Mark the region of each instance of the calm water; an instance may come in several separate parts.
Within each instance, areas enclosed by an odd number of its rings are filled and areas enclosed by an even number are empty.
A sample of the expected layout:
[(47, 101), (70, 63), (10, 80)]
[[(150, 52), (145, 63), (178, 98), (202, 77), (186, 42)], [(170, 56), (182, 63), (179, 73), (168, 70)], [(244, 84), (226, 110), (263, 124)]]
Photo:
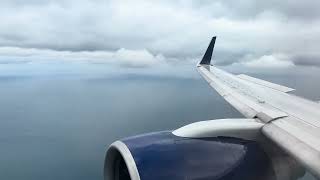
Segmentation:
[[(0, 179), (15, 180), (21, 179), (30, 180), (40, 179), (45, 180), (87, 180), (102, 179), (103, 163), (106, 149), (108, 145), (119, 138), (152, 131), (175, 129), (183, 125), (197, 121), (211, 119), (242, 116), (231, 107), (194, 72), (192, 66), (178, 69), (180, 75), (164, 76), (159, 73), (136, 73), (140, 70), (130, 70), (129, 73), (119, 67), (112, 70), (104, 65), (78, 65), (70, 64), (66, 65), (48, 64), (37, 65), (31, 64), (21, 65), (0, 65), (0, 117)], [(285, 72), (275, 75), (257, 73), (255, 76), (276, 82), (289, 85), (298, 89), (295, 93), (315, 100), (320, 96), (319, 91), (318, 74)], [(172, 69), (166, 70), (169, 74), (174, 74)], [(191, 68), (190, 72), (184, 68)], [(184, 76), (185, 72), (191, 74)]]

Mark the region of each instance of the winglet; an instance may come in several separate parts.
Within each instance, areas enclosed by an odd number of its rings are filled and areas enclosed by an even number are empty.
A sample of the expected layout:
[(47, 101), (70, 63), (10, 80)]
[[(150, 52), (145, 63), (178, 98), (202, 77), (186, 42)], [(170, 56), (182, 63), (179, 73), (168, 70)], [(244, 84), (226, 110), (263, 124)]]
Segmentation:
[(216, 39), (216, 36), (214, 36), (211, 41), (201, 61), (199, 64), (208, 65), (210, 65), (211, 59), (212, 58), (212, 54), (214, 47)]

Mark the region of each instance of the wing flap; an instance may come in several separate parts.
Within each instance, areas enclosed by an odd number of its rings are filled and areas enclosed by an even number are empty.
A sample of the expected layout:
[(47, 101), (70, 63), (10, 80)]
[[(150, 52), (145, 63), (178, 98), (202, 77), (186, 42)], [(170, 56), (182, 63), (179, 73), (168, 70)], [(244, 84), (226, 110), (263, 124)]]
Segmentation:
[(249, 76), (244, 74), (241, 74), (236, 76), (239, 77), (239, 78), (256, 84), (273, 89), (286, 93), (289, 92), (296, 90), (285, 86), (273, 83), (263, 80)]

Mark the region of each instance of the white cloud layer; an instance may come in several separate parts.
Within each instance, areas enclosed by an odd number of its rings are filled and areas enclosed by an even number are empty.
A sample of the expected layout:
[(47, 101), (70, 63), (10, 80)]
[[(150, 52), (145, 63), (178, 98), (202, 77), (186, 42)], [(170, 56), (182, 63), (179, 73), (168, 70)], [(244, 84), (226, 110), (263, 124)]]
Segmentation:
[(289, 59), (286, 55), (274, 54), (272, 55), (265, 55), (257, 59), (255, 59), (248, 61), (243, 62), (239, 63), (241, 64), (248, 67), (257, 68), (287, 68), (295, 66), (293, 62), (288, 60)]
[[(260, 63), (267, 63), (271, 66), (287, 67), (291, 64), (297, 65), (320, 66), (320, 55), (317, 48), (320, 43), (320, 19), (319, 2), (314, 0), (298, 1), (299, 0), (281, 1), (272, 0), (260, 2), (252, 0), (237, 1), (233, 0), (227, 1), (220, 0), (214, 1), (205, 0), (201, 1), (186, 0), (171, 1), (167, 0), (157, 1), (139, 0), (135, 1), (125, 0), (59, 0), (55, 1), (47, 0), (33, 0), (29, 1), (15, 0), (2, 0), (0, 4), (0, 46), (4, 48), (9, 47), (19, 47), (18, 52), (24, 48), (31, 53), (38, 51), (45, 52), (57, 58), (85, 59), (89, 56), (97, 61), (112, 62), (111, 58), (116, 58), (120, 65), (136, 67), (144, 67), (155, 63), (171, 61), (189, 62), (201, 57), (212, 35), (218, 35), (215, 53), (215, 62), (221, 66), (236, 63), (243, 63), (249, 66), (256, 66)], [(17, 52), (12, 48), (1, 55), (14, 56)], [(276, 54), (281, 54), (292, 59), (284, 59), (272, 56)]]
[(134, 50), (120, 49), (116, 51), (75, 51), (77, 52), (69, 51), (62, 51), (38, 49), (25, 48), (13, 47), (0, 47), (0, 64), (9, 64), (8, 59), (14, 63), (25, 63), (37, 61), (58, 61), (56, 60), (65, 61), (85, 61), (93, 63), (105, 63), (119, 65), (127, 67), (145, 67), (162, 63), (165, 63), (165, 57), (161, 55), (152, 55), (149, 51), (145, 50)]

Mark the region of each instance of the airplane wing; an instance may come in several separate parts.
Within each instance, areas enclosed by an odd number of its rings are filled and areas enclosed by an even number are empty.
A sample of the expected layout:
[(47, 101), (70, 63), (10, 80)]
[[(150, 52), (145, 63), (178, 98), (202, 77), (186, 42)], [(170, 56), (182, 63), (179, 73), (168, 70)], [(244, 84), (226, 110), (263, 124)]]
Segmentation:
[(199, 72), (209, 84), (213, 88), (228, 102), (247, 118), (255, 118), (264, 124), (261, 128), (261, 132), (279, 146), (318, 178), (320, 178), (320, 107), (319, 103), (296, 96), (288, 93), (294, 90), (294, 89), (269, 82), (242, 74), (237, 76), (224, 71), (212, 65), (210, 61), (216, 38), (214, 36), (202, 60), (197, 66)]
[(106, 154), (104, 172), (105, 179), (112, 180), (126, 179), (131, 180), (187, 180), (209, 179), (214, 180), (233, 180), (237, 179), (250, 180), (295, 180), (302, 176), (306, 169), (320, 179), (320, 104), (291, 94), (294, 89), (245, 75), (234, 75), (224, 71), (215, 66), (211, 65), (211, 60), (216, 38), (214, 37), (201, 61), (197, 66), (198, 71), (209, 84), (213, 88), (229, 103), (246, 117), (239, 119), (226, 119), (202, 121), (193, 123), (172, 131), (163, 131), (144, 134), (122, 139), (111, 144)]

